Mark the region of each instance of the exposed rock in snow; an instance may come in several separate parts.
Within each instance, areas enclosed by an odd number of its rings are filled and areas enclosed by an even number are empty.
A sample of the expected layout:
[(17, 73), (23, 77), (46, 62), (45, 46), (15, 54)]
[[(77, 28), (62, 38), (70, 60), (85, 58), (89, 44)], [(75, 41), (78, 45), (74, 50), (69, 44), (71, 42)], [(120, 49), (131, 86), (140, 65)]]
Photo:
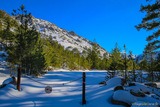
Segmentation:
[(126, 90), (131, 91), (129, 90), (134, 90), (136, 92), (141, 91), (146, 93), (147, 92), (151, 92), (151, 91), (147, 86), (140, 83), (135, 82), (135, 86), (131, 86), (126, 88)]

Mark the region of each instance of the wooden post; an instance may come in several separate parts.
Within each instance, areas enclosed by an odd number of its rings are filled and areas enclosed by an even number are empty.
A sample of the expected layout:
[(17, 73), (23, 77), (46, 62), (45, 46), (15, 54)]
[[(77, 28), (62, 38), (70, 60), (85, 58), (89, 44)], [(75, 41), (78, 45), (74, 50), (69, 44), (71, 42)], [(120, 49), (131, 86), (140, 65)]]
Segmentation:
[(86, 104), (85, 91), (86, 79), (85, 81), (86, 77), (86, 73), (84, 71), (83, 73), (83, 77), (82, 80), (83, 78), (82, 85), (82, 105)]
[(17, 75), (17, 90), (20, 91), (20, 87), (21, 77), (21, 69), (19, 65)]

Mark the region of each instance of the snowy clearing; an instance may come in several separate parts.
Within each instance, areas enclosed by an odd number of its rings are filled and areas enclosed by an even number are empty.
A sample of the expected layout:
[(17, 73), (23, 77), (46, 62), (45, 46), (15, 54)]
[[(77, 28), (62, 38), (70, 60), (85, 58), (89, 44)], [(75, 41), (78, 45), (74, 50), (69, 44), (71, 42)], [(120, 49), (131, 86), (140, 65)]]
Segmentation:
[[(160, 101), (153, 97), (157, 97), (159, 96), (152, 95), (148, 95), (144, 98), (132, 96), (130, 92), (131, 89), (135, 91), (135, 92), (140, 89), (143, 91), (147, 91), (148, 90), (151, 92), (148, 88), (148, 87), (143, 85), (140, 83), (136, 83), (136, 86), (132, 86), (130, 87), (126, 86), (124, 90), (119, 90), (114, 92), (114, 88), (121, 85), (121, 78), (123, 77), (116, 77), (112, 78), (105, 83), (108, 85), (99, 85), (100, 82), (104, 81), (107, 74), (107, 72), (89, 71), (86, 72), (86, 99), (87, 103), (86, 105), (82, 105), (82, 72), (80, 71), (71, 71), (73, 72), (67, 71), (56, 71), (52, 72), (51, 71), (47, 72), (48, 73), (42, 76), (43, 77), (36, 78), (29, 76), (23, 76), (21, 80), (21, 92), (17, 91), (15, 86), (11, 84), (8, 85), (3, 88), (0, 88), (0, 106), (5, 107), (11, 106), (12, 107), (45, 107), (99, 107), (125, 107), (121, 105), (116, 105), (111, 103), (111, 99), (113, 98), (119, 101), (124, 101), (129, 103), (130, 104), (134, 104), (131, 106), (135, 107), (139, 107), (137, 106), (142, 105), (146, 107), (144, 104), (148, 105), (151, 104), (157, 107), (159, 103), (160, 105)], [(0, 77), (0, 84), (9, 77), (9, 74), (1, 72)], [(45, 87), (48, 86), (52, 87), (52, 92), (49, 94), (45, 92)]]
[[(86, 75), (86, 98), (87, 102), (86, 106), (81, 104), (82, 96), (82, 79), (80, 79), (82, 75), (82, 72), (48, 72), (47, 74), (39, 78), (32, 78), (32, 79), (25, 76), (22, 78), (21, 87), (22, 88), (21, 92), (18, 92), (12, 84), (8, 85), (0, 90), (0, 102), (1, 106), (10, 106), (15, 107), (19, 106), (28, 107), (38, 106), (49, 107), (65, 107), (63, 106), (70, 107), (83, 107), (81, 106), (88, 107), (98, 107), (96, 106), (103, 107), (107, 107), (111, 106), (116, 107), (121, 107), (123, 106), (115, 105), (111, 104), (109, 100), (113, 93), (113, 87), (105, 86), (100, 86), (98, 83), (104, 80), (106, 73), (104, 72), (87, 72)], [(51, 87), (52, 85), (52, 92), (49, 94), (45, 93), (45, 88), (49, 83)], [(0, 77), (1, 84), (5, 77)], [(75, 81), (71, 81), (76, 79), (79, 78), (79, 80)]]

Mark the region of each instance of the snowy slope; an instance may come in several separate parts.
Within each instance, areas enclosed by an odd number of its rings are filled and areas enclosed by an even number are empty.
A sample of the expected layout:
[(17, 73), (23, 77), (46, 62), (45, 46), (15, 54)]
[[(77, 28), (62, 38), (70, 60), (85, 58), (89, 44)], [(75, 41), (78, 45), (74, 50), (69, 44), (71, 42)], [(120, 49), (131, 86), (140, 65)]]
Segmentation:
[[(77, 48), (81, 54), (83, 51), (84, 50), (91, 49), (92, 47), (93, 42), (92, 44), (92, 42), (80, 36), (79, 36), (73, 32), (74, 31), (69, 32), (56, 26), (56, 25), (52, 23), (41, 19), (35, 18), (33, 16), (32, 21), (32, 26), (34, 26), (35, 27), (37, 31), (41, 33), (43, 37), (46, 37), (51, 36), (53, 40), (57, 41), (57, 42), (63, 46), (64, 46), (65, 49), (72, 50), (75, 48)], [(103, 48), (99, 46), (99, 49), (102, 57), (105, 52), (106, 54), (106, 50), (103, 49)]]

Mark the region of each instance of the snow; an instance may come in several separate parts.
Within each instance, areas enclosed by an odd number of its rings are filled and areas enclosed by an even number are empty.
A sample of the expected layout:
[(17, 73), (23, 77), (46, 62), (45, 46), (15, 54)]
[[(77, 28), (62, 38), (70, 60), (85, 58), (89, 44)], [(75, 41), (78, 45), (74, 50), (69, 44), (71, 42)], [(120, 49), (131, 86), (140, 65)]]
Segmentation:
[(131, 104), (137, 101), (137, 99), (131, 94), (127, 91), (123, 90), (119, 90), (115, 92), (114, 91), (113, 99), (120, 101), (127, 102), (129, 104)]
[(142, 101), (138, 101), (134, 103), (133, 103), (131, 107), (158, 107), (158, 103), (147, 103)]
[(152, 103), (153, 105), (153, 103), (156, 104), (160, 104), (160, 100), (155, 99), (155, 98), (148, 95), (147, 95), (144, 97), (138, 97), (131, 94), (130, 91), (123, 90), (119, 90), (115, 92), (114, 91), (113, 99), (116, 100), (125, 102), (129, 104), (133, 104), (134, 106), (135, 102), (140, 101), (150, 104)]
[[(111, 98), (113, 95), (113, 98), (118, 100), (125, 101), (126, 101), (134, 107), (142, 102), (141, 104), (160, 104), (160, 101), (150, 96), (149, 95), (144, 98), (142, 98), (136, 97), (129, 93), (129, 87), (128, 87), (124, 90), (113, 91), (114, 87), (120, 85), (121, 83), (121, 78), (123, 77), (115, 77), (107, 81), (107, 85), (103, 86), (99, 85), (100, 82), (105, 80), (105, 76), (107, 75), (107, 71), (86, 71), (86, 98), (87, 102), (86, 106), (81, 104), (82, 96), (82, 71), (69, 71), (62, 69), (60, 70), (62, 71), (52, 71), (46, 72), (48, 73), (43, 76), (38, 78), (34, 78), (29, 76), (24, 76), (22, 77), (21, 88), (21, 92), (17, 91), (15, 86), (11, 84), (10, 84), (5, 87), (0, 89), (0, 102), (1, 106), (6, 107), (10, 106), (15, 107), (19, 106), (28, 107), (38, 106), (45, 107), (65, 107), (63, 106), (70, 107), (102, 107), (122, 107), (124, 106), (111, 104)], [(132, 87), (132, 89), (140, 88), (144, 90), (146, 87), (142, 84), (136, 83), (137, 87)], [(52, 91), (50, 94), (46, 93), (45, 92), (45, 87), (48, 86), (48, 85), (52, 87)], [(0, 77), (0, 84), (2, 84), (3, 80), (7, 79), (9, 77), (7, 76), (5, 77)]]
[(138, 93), (138, 91), (147, 92), (151, 92), (151, 88), (150, 90), (147, 86), (140, 83), (134, 82), (136, 86), (132, 86), (125, 88), (130, 91), (131, 90), (137, 91)]
[(4, 80), (2, 84), (4, 85), (8, 84), (14, 80), (11, 78), (7, 78), (9, 79)]
[(119, 76), (115, 77), (114, 77), (107, 81), (107, 85), (114, 87), (117, 86), (121, 86), (122, 81), (122, 77), (117, 77)]
[[(15, 107), (19, 106), (28, 107), (38, 106), (45, 107), (65, 107), (63, 106), (70, 107), (97, 107), (98, 104), (101, 107), (106, 107), (110, 106), (117, 107), (124, 107), (119, 105), (114, 105), (109, 102), (111, 95), (112, 97), (113, 91), (113, 87), (107, 86), (100, 86), (98, 83), (104, 80), (106, 75), (106, 72), (87, 72), (86, 75), (86, 98), (87, 102), (86, 106), (81, 104), (82, 96), (82, 79), (80, 79), (76, 81), (70, 82), (71, 81), (82, 77), (82, 72), (66, 72), (68, 71), (62, 72), (51, 72), (51, 71), (39, 78), (34, 78), (30, 79), (31, 77), (26, 76), (22, 77), (21, 88), (22, 88), (20, 92), (15, 89), (15, 86), (11, 85), (7, 85), (6, 87), (0, 89), (0, 93), (1, 97), (0, 98), (0, 102), (1, 106), (6, 107), (10, 106)], [(49, 83), (51, 87), (52, 85), (52, 92), (49, 94), (45, 93), (45, 88)], [(0, 77), (0, 80), (5, 79)], [(68, 83), (64, 85), (63, 86), (64, 83)]]
[[(108, 75), (108, 72), (104, 70), (104, 71), (95, 70), (89, 71), (88, 70), (84, 71), (76, 70), (78, 71), (71, 71), (63, 69), (58, 69), (53, 71), (48, 71), (46, 74), (41, 77), (36, 78), (31, 76), (22, 76), (21, 83), (21, 91), (19, 92), (14, 85), (10, 84), (6, 85), (4, 88), (0, 88), (0, 106), (5, 107), (36, 107), (34, 106), (43, 107), (125, 107), (121, 105), (116, 105), (111, 103), (111, 99), (112, 97), (120, 101), (124, 101), (130, 104), (132, 104), (132, 107), (137, 107), (138, 105), (142, 105), (146, 104), (151, 105), (156, 105), (160, 104), (160, 100), (156, 99), (160, 93), (160, 91), (154, 88), (149, 87), (144, 85), (141, 83), (134, 83), (137, 85), (129, 87), (125, 86), (125, 90), (119, 90), (114, 92), (114, 88), (117, 86), (121, 85), (122, 79), (122, 77), (118, 76), (115, 77), (110, 79), (106, 82), (108, 84), (103, 86), (98, 84), (101, 82), (106, 80), (105, 79), (106, 75)], [(8, 70), (5, 66), (3, 66), (4, 70), (0, 70), (0, 84), (9, 83), (11, 80)], [(86, 99), (87, 103), (84, 105), (82, 105), (82, 72), (86, 72)], [(152, 93), (153, 94), (147, 95), (144, 97), (139, 97), (133, 96), (130, 92), (131, 89), (135, 91), (139, 91), (139, 90), (147, 92), (148, 91)], [(45, 92), (46, 85), (52, 87), (52, 92), (49, 94)], [(7, 62), (3, 61), (2, 60), (2, 65)]]

